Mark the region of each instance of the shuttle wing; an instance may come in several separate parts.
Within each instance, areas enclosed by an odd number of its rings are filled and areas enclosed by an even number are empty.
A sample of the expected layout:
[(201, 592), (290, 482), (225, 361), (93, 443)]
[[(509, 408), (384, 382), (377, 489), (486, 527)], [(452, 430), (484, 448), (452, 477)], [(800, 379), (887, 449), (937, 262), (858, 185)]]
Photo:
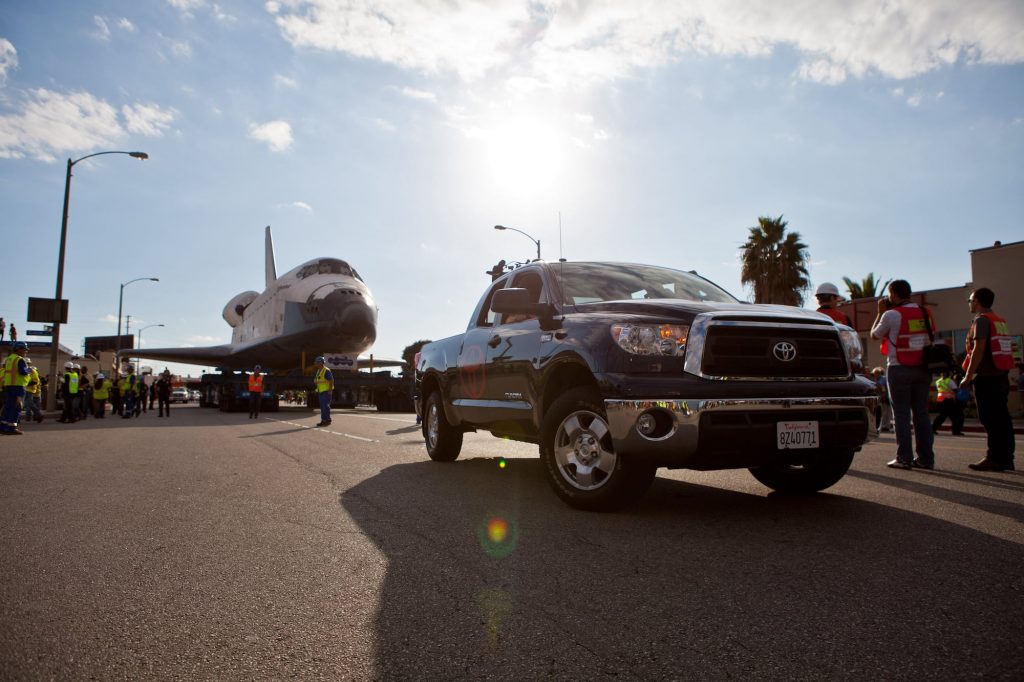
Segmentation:
[(207, 366), (222, 366), (229, 364), (229, 360), (234, 350), (231, 345), (217, 345), (219, 346), (143, 349), (122, 350), (122, 356), (127, 357), (161, 360), (180, 363)]

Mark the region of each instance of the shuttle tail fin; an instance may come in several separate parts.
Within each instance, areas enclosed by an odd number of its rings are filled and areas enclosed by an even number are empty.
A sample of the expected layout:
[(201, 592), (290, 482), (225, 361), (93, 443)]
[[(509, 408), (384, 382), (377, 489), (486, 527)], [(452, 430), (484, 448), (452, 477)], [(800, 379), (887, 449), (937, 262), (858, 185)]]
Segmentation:
[(265, 259), (266, 281), (266, 287), (269, 288), (273, 282), (277, 279), (272, 237), (271, 228), (269, 225), (265, 229)]

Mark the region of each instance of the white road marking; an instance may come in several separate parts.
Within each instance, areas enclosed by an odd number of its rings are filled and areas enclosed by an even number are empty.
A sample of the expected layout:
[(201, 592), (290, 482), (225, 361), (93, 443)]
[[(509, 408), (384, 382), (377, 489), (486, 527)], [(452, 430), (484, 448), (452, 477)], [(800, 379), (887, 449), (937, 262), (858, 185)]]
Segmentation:
[(284, 420), (278, 420), (267, 417), (264, 418), (270, 421), (293, 426), (305, 429), (313, 429), (317, 431), (345, 437), (366, 442), (380, 442), (379, 440), (370, 438), (363, 437), (341, 432), (337, 432), (322, 428), (316, 428), (306, 425)]

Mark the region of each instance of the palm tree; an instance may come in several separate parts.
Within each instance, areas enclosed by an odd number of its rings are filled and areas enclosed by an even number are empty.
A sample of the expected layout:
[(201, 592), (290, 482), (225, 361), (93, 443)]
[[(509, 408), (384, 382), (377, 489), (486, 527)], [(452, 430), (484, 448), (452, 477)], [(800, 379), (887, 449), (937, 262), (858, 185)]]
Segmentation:
[(804, 299), (803, 293), (807, 290), (809, 283), (807, 266), (808, 254), (806, 245), (800, 241), (800, 235), (795, 232), (786, 233), (787, 224), (781, 214), (778, 218), (758, 217), (758, 226), (749, 228), (750, 233), (746, 242), (741, 248), (742, 254), (741, 282), (752, 286), (755, 303), (771, 303), (798, 306), (802, 306)]
[(855, 300), (865, 298), (877, 298), (879, 289), (884, 292), (889, 284), (892, 280), (890, 279), (880, 284), (875, 279), (873, 271), (861, 280), (860, 284), (847, 277), (843, 277), (844, 284), (845, 283), (851, 300)]

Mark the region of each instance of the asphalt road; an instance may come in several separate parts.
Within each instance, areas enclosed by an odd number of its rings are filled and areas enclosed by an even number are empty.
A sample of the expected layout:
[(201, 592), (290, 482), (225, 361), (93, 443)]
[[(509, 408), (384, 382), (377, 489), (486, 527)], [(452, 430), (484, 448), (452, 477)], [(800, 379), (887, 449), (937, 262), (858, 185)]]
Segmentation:
[(1024, 678), (1024, 473), (972, 473), (965, 466), (984, 454), (984, 436), (938, 437), (936, 472), (887, 470), (895, 446), (890, 435), (860, 452), (849, 475), (826, 493), (803, 498), (771, 494), (746, 472), (662, 472), (639, 506), (617, 514), (582, 513), (568, 508), (546, 487), (534, 447), (477, 434), (467, 436), (462, 458), (447, 465), (428, 461), (413, 416), (337, 410), (331, 429), (312, 429), (316, 414), (296, 407), (256, 419), (182, 406), (170, 417), (26, 425), (27, 435), (0, 439), (0, 679), (693, 680), (762, 679), (943, 680)]

